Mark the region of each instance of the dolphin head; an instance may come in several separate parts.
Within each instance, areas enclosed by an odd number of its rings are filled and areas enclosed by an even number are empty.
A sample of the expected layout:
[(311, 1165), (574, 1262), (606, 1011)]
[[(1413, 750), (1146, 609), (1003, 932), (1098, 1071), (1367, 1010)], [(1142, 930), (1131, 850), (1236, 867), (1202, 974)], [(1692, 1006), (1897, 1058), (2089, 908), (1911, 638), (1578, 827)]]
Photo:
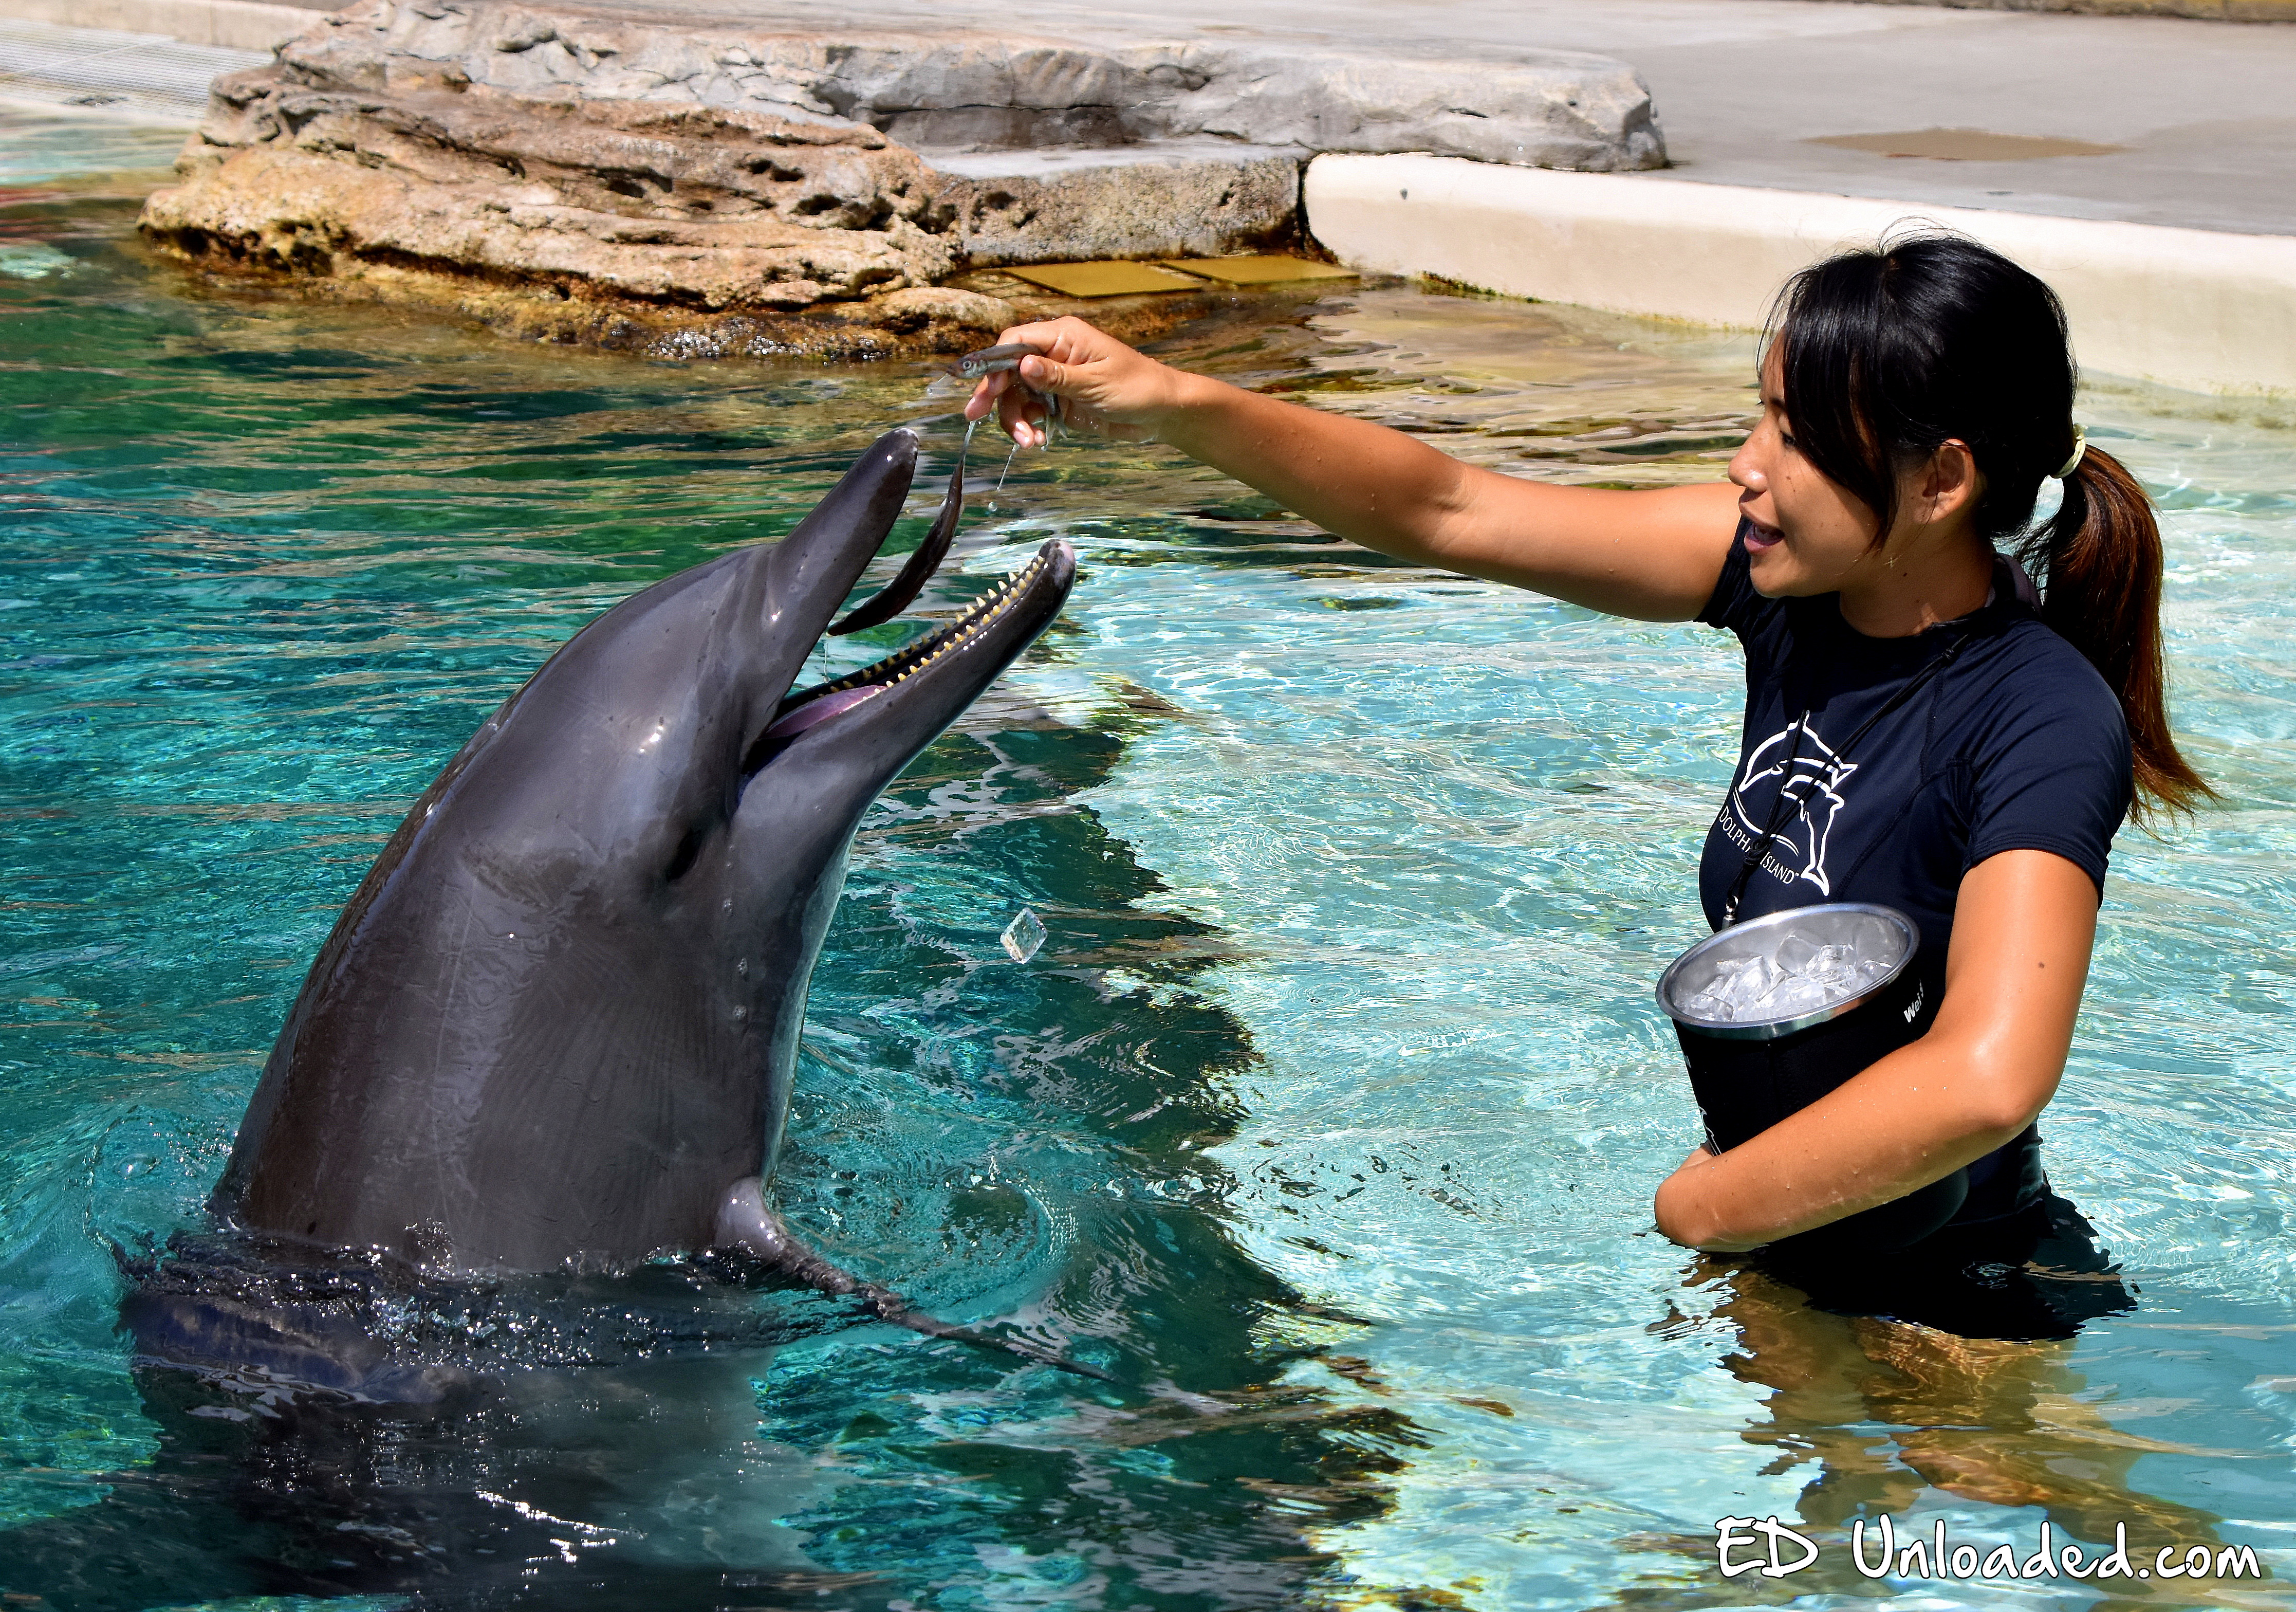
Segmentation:
[(734, 1180), (769, 1172), (781, 1136), (808, 980), (841, 887), (848, 844), (869, 804), (1058, 614), (1074, 579), (1073, 555), (1055, 540), (972, 607), (866, 669), (812, 687), (798, 683), (808, 655), (899, 516), (915, 468), (916, 438), (902, 430), (882, 438), (786, 539), (722, 556), (643, 590), (585, 627), (494, 714), (416, 802), (349, 903), (314, 966), (264, 1073), (214, 1203), (225, 1220), (275, 1236), (400, 1254), (436, 1270), (506, 1271), (630, 1261), (707, 1243), (718, 1200)]

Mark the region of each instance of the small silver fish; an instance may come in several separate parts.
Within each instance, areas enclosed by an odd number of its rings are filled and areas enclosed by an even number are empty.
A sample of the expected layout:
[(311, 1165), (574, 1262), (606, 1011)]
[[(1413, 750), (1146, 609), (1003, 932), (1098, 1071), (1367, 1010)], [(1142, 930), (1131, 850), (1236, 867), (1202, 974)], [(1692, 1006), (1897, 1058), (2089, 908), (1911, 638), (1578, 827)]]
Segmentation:
[(976, 350), (964, 355), (951, 367), (949, 373), (958, 378), (976, 381), (988, 374), (1017, 369), (1020, 360), (1028, 356), (1043, 356), (1043, 350), (1030, 343), (1012, 342)]
[[(960, 380), (975, 382), (992, 373), (1017, 371), (1021, 359), (1029, 356), (1044, 357), (1043, 350), (1030, 343), (1011, 342), (976, 350), (960, 357), (946, 373)], [(1015, 382), (1037, 398), (1045, 407), (1047, 426), (1063, 424), (1064, 402), (1058, 395), (1042, 392), (1018, 381), (1016, 374)]]

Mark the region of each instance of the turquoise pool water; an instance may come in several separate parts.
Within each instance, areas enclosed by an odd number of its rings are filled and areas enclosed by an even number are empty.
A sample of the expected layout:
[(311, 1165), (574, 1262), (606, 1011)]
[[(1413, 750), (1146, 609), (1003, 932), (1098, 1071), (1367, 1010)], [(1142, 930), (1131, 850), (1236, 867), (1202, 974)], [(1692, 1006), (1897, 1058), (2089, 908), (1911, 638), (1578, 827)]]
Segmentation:
[[(54, 176), (135, 165), (49, 127), (0, 217), (0, 1587), (66, 1605), (172, 1606), (377, 1587), (328, 1580), (328, 1531), (396, 1526), (430, 1552), (406, 1581), (441, 1605), (1016, 1608), (2283, 1605), (2296, 1557), (2296, 1241), (2291, 1241), (2296, 686), (2296, 420), (2287, 409), (2095, 387), (2083, 415), (2162, 499), (2179, 729), (2227, 803), (2167, 841), (2123, 836), (2074, 1065), (2044, 1125), (2054, 1180), (2095, 1222), (2142, 1300), (2063, 1345), (1981, 1345), (1830, 1317), (1649, 1234), (1648, 1192), (1694, 1136), (1686, 1089), (1647, 984), (1698, 930), (1693, 850), (1728, 769), (1740, 671), (1719, 634), (1632, 626), (1352, 551), (1163, 451), (1071, 443), (992, 469), (926, 613), (954, 612), (1058, 531), (1084, 563), (1067, 617), (873, 812), (815, 989), (783, 1202), (833, 1254), (956, 1315), (1043, 1319), (1144, 1387), (1110, 1394), (785, 1301), (800, 1341), (733, 1360), (603, 1372), (497, 1427), (437, 1429), (283, 1490), (130, 1376), (107, 1247), (192, 1224), (309, 955), (405, 805), (489, 708), (584, 619), (652, 579), (786, 527), (876, 432), (908, 420), (944, 455), (956, 440), (916, 370), (660, 365), (533, 349), (382, 311), (251, 302), (192, 286), (135, 251), (132, 185)], [(1521, 473), (1641, 485), (1717, 475), (1750, 407), (1744, 339), (1389, 285), (1242, 303), (1166, 344), (1183, 361), (1403, 425)], [(2267, 1583), (1867, 1580), (1850, 1565), (1848, 1525), (1888, 1514), (1900, 1530), (2030, 1554), (2040, 1523), (2090, 1545), (2253, 1547)], [(1777, 1515), (1819, 1543), (1818, 1564), (1775, 1580), (1716, 1571), (1715, 1519)], [(456, 1505), (546, 1513), (560, 1546), (515, 1564), (456, 1548)], [(1017, 966), (996, 935), (1027, 905), (1051, 938)]]

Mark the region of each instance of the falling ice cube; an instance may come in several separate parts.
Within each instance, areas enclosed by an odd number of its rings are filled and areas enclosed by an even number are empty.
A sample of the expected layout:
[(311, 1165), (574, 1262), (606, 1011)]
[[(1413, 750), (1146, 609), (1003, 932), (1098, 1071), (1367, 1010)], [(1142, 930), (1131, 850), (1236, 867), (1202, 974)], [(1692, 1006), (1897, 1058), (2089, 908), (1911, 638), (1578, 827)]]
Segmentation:
[(1046, 928), (1032, 909), (1023, 908), (1001, 933), (1001, 942), (1004, 949), (1016, 963), (1027, 963), (1037, 954), (1046, 938)]

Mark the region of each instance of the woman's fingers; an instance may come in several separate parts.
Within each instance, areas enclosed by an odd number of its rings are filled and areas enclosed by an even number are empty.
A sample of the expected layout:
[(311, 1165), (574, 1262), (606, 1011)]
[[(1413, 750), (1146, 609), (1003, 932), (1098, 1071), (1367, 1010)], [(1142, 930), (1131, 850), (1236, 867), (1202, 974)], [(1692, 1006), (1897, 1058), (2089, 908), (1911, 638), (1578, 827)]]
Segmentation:
[(1021, 344), (1037, 350), (1012, 370), (985, 375), (964, 407), (965, 418), (978, 420), (995, 411), (999, 425), (1021, 446), (1041, 447), (1048, 441), (1046, 398), (1062, 399), (1063, 421), (1073, 427), (1123, 439), (1141, 438), (1145, 417), (1160, 402), (1168, 374), (1160, 365), (1083, 321), (1073, 317), (1011, 327), (1000, 333), (996, 345)]
[(998, 398), (1006, 391), (1009, 383), (1009, 372), (993, 372), (981, 378), (964, 406), (963, 416), (969, 421), (976, 421), (984, 417), (996, 408)]
[(1049, 358), (1028, 357), (1019, 361), (1018, 373), (1022, 381), (1038, 391), (1067, 393), (1076, 386), (1075, 378), (1067, 367)]
[(1021, 446), (1042, 446), (1046, 434), (1034, 424), (1043, 416), (1044, 409), (1042, 401), (1022, 385), (1006, 388), (997, 401), (999, 425), (1015, 443)]

